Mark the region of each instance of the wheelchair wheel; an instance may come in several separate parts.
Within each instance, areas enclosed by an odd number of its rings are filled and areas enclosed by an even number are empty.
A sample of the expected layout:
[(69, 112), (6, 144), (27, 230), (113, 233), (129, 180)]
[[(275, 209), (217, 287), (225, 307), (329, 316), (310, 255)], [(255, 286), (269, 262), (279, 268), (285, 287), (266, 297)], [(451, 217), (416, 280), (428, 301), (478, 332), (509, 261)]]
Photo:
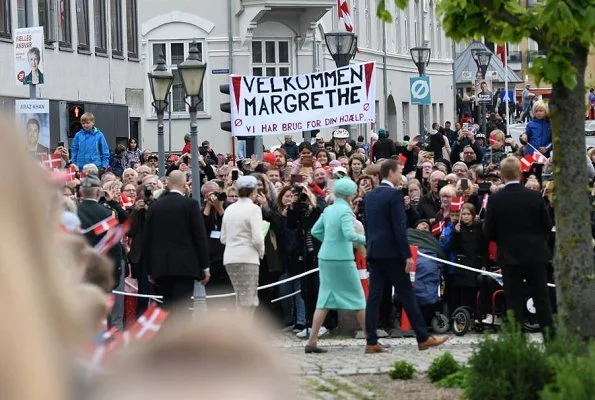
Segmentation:
[(444, 314), (438, 313), (436, 314), (435, 314), (431, 321), (431, 326), (432, 330), (436, 333), (442, 334), (448, 332), (449, 328), (449, 320)]
[(475, 323), (473, 328), (476, 333), (482, 333), (485, 329), (485, 328), (484, 324), (480, 321)]
[(466, 334), (471, 328), (473, 324), (473, 320), (472, 319), (469, 311), (464, 307), (459, 307), (452, 313), (453, 329), (454, 333), (458, 336), (462, 336)]

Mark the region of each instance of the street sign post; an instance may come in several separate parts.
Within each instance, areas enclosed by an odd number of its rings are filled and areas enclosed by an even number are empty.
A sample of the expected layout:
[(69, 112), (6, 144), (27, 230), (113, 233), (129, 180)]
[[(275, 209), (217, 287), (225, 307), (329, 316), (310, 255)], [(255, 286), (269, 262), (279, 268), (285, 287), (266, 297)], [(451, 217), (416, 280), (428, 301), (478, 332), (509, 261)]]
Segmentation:
[(427, 76), (423, 76), (421, 77), (410, 77), (410, 96), (411, 104), (424, 105), (431, 105), (431, 95), (430, 78)]

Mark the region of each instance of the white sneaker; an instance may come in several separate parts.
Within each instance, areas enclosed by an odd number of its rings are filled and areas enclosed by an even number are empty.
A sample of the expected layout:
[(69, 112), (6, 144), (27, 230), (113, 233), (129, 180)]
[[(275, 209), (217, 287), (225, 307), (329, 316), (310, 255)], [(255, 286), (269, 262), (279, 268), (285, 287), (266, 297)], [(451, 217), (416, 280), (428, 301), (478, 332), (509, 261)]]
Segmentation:
[(495, 316), (495, 318), (492, 314), (488, 314), (485, 319), (482, 320), (482, 323), (489, 325), (501, 325), (502, 323), (502, 321), (500, 317), (499, 316)]
[[(297, 337), (300, 338), (308, 338), (310, 335), (310, 328), (306, 328), (296, 334)], [(319, 337), (326, 335), (329, 333), (329, 330), (323, 326), (319, 329)]]

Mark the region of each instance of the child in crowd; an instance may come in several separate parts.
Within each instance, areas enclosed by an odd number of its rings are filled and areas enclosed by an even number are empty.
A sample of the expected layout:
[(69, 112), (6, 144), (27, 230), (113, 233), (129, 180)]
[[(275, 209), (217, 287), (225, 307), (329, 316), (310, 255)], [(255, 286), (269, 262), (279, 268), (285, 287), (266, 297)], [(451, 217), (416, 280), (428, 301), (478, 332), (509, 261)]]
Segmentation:
[(71, 160), (81, 171), (85, 164), (93, 163), (99, 170), (103, 170), (108, 167), (110, 159), (110, 149), (104, 135), (95, 125), (95, 118), (92, 113), (87, 112), (81, 116), (82, 129), (75, 135), (71, 145), (72, 155)]

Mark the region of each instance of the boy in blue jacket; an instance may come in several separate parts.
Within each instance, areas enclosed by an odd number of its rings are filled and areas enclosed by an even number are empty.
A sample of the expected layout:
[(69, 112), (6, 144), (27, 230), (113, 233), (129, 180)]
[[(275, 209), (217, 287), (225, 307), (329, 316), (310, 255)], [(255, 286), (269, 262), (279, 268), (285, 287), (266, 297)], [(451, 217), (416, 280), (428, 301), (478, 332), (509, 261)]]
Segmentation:
[(81, 123), (83, 128), (76, 134), (72, 142), (71, 147), (72, 153), (71, 160), (81, 171), (84, 165), (92, 163), (96, 165), (99, 170), (107, 168), (110, 160), (110, 154), (109, 147), (103, 133), (95, 127), (95, 118), (92, 113), (86, 112), (81, 117)]

